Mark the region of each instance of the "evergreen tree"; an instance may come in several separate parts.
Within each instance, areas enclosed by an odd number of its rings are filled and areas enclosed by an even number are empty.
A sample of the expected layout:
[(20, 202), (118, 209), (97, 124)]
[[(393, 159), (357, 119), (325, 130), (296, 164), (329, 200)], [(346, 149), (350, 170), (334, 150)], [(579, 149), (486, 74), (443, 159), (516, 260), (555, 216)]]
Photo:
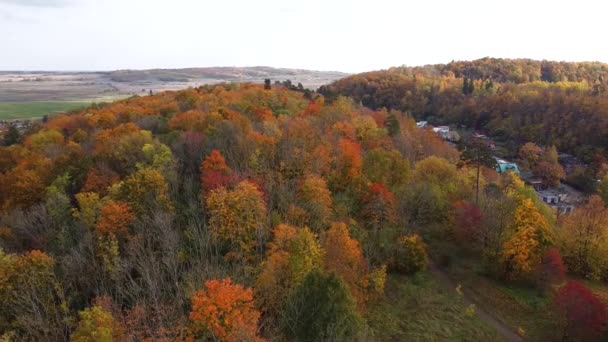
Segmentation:
[(21, 138), (21, 135), (17, 128), (13, 125), (9, 125), (9, 128), (7, 133), (5, 134), (4, 139), (4, 144), (5, 146), (9, 146), (20, 142)]
[(356, 311), (355, 302), (343, 280), (333, 273), (326, 274), (319, 270), (312, 270), (303, 282), (292, 294), (288, 299), (284, 313), (282, 325), (283, 331), (287, 340), (294, 341), (350, 340), (355, 340), (363, 321)]
[(398, 136), (401, 130), (400, 127), (400, 124), (395, 114), (391, 111), (387, 117), (386, 121), (386, 125), (388, 132), (390, 136)]
[(466, 77), (464, 77), (463, 81), (462, 92), (464, 95), (468, 95), (469, 89), (469, 79)]
[(266, 90), (270, 90), (271, 88), (271, 80), (269, 79), (265, 79), (264, 82), (264, 89)]

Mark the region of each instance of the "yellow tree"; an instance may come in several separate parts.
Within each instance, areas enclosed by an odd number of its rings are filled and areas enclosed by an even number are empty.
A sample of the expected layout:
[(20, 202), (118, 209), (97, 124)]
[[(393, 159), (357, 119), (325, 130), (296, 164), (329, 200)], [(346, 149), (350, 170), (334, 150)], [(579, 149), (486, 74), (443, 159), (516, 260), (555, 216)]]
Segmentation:
[(1, 305), (0, 312), (0, 331), (7, 332), (13, 332), (16, 340), (31, 340), (35, 341), (48, 340), (60, 340), (64, 338), (65, 321), (67, 317), (67, 308), (64, 301), (60, 284), (54, 273), (55, 260), (43, 252), (35, 250), (21, 255), (13, 254), (6, 254), (0, 248), (0, 301)]
[(273, 316), (279, 313), (289, 293), (294, 287), (298, 286), (310, 271), (321, 266), (323, 252), (314, 234), (307, 228), (298, 228), (283, 224), (279, 224), (273, 231), (273, 240), (269, 244), (266, 258), (262, 264), (262, 270), (256, 280), (255, 290), (259, 305), (266, 314)]
[(147, 167), (143, 167), (127, 178), (120, 186), (120, 198), (127, 202), (137, 215), (152, 211), (157, 208), (153, 204), (157, 205), (162, 209), (170, 211), (173, 209), (169, 195), (169, 187), (163, 175), (158, 170)]
[(546, 219), (530, 199), (526, 198), (520, 197), (514, 213), (514, 233), (508, 240), (503, 243), (502, 258), (506, 268), (506, 272), (508, 276), (523, 276), (529, 274), (540, 262), (543, 250), (552, 243), (553, 237), (548, 223)]
[(329, 224), (332, 212), (332, 199), (330, 190), (328, 189), (325, 181), (322, 177), (314, 176), (308, 176), (303, 182), (298, 193), (302, 208), (306, 210), (309, 218), (308, 223), (312, 229), (318, 232), (326, 228)]
[(99, 210), (101, 206), (101, 202), (98, 194), (93, 192), (77, 193), (75, 197), (78, 203), (79, 210), (74, 209), (72, 213), (74, 217), (78, 219), (87, 227), (92, 229), (96, 222), (99, 214)]
[(94, 306), (91, 308), (87, 308), (79, 312), (79, 323), (69, 339), (74, 342), (87, 342), (91, 341), (102, 342), (110, 342), (120, 338), (119, 329), (111, 313), (98, 306)]
[(206, 204), (209, 215), (209, 227), (213, 235), (221, 242), (227, 244), (230, 250), (226, 255), (226, 259), (235, 261), (241, 258), (250, 259), (255, 256), (256, 241), (261, 241), (265, 235), (266, 207), (262, 194), (255, 184), (248, 181), (241, 181), (232, 191), (222, 187), (211, 191), (206, 198)]

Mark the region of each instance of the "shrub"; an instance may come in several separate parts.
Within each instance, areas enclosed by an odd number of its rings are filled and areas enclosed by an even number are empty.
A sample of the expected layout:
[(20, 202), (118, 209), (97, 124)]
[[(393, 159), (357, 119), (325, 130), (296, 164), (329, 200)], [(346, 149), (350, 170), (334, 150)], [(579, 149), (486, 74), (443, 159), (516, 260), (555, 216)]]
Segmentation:
[(410, 274), (425, 269), (428, 263), (428, 257), (426, 251), (426, 247), (421, 237), (417, 234), (412, 234), (408, 235), (403, 235), (398, 239), (393, 262), (393, 269), (399, 272)]

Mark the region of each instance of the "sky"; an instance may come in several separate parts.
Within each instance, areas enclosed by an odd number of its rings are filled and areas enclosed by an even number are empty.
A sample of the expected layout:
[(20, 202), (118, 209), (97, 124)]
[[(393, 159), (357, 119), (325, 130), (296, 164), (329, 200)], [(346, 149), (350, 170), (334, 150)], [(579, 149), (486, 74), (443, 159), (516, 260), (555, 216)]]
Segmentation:
[(608, 5), (604, 0), (551, 1), (539, 0), (415, 0), (375, 0), (371, 1), (349, 0), (121, 0), (0, 0), (0, 70), (100, 70), (232, 66), (266, 66), (350, 72), (359, 72), (403, 65), (411, 66), (490, 57), (608, 62), (607, 26), (605, 22)]

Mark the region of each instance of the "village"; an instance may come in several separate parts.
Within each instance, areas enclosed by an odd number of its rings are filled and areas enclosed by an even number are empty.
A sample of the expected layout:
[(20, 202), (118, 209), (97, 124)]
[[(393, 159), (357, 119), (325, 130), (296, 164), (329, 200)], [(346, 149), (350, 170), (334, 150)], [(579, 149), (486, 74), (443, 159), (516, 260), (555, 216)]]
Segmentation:
[(0, 139), (4, 136), (11, 126), (15, 127), (22, 135), (32, 124), (34, 120), (28, 119), (17, 119), (15, 120), (0, 120)]
[[(577, 167), (586, 166), (573, 155), (565, 153), (558, 153), (558, 160), (564, 170), (565, 176), (558, 186), (549, 186), (539, 177), (535, 176), (531, 170), (522, 170), (516, 161), (493, 155), (493, 159), (496, 161), (495, 170), (500, 174), (511, 171), (518, 175), (524, 182), (535, 190), (539, 198), (546, 204), (553, 209), (557, 217), (563, 214), (571, 213), (577, 206), (582, 205), (585, 201), (585, 194), (564, 182), (565, 178), (573, 172)], [(433, 127), (426, 121), (418, 121), (416, 124), (419, 129), (429, 129), (436, 133), (451, 146), (456, 147), (461, 140), (461, 136), (456, 130), (451, 130), (449, 126), (441, 126)], [(493, 139), (480, 132), (472, 132), (471, 138), (481, 141), (494, 153), (499, 152)]]

